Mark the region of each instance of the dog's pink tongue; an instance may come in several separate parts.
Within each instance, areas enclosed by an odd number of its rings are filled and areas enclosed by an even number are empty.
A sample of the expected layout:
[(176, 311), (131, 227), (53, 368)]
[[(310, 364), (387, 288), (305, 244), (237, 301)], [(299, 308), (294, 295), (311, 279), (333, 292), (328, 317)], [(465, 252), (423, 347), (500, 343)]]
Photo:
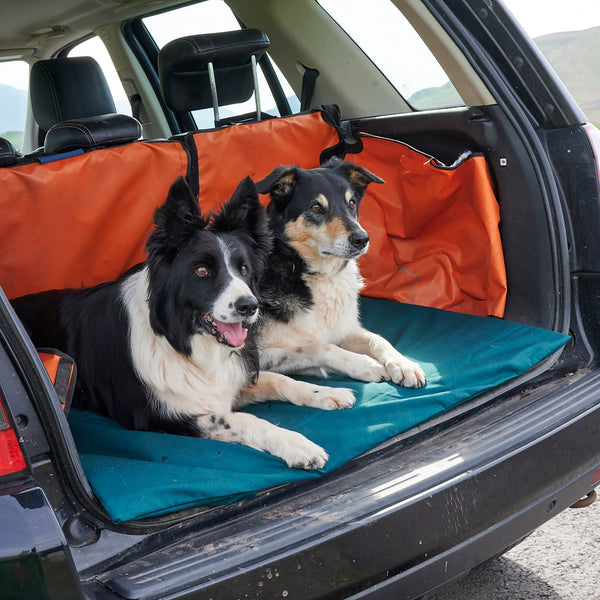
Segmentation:
[(225, 339), (228, 344), (234, 347), (239, 347), (245, 342), (247, 335), (247, 329), (244, 328), (241, 323), (227, 323), (216, 321), (215, 323), (219, 332)]

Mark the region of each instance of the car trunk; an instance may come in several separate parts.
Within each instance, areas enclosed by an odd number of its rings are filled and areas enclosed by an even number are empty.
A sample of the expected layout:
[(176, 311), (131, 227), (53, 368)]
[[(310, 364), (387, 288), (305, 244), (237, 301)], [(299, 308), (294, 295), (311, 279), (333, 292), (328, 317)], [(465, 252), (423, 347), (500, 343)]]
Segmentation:
[[(69, 418), (75, 440), (68, 458), (77, 465), (76, 447), (104, 518), (119, 523), (160, 518), (170, 521), (212, 508), (267, 495), (275, 487), (314, 481), (316, 475), (332, 477), (348, 463), (399, 436), (406, 440), (482, 403), (550, 366), (567, 338), (557, 333), (563, 325), (565, 296), (560, 268), (560, 224), (550, 216), (531, 158), (525, 160), (523, 147), (496, 106), (410, 116), (353, 121), (351, 140), (332, 110), (209, 132), (197, 132), (173, 142), (141, 142), (39, 164), (30, 163), (3, 170), (5, 183), (25, 198), (24, 184), (32, 201), (21, 205), (20, 228), (8, 221), (4, 236), (19, 253), (2, 259), (3, 279), (8, 297), (55, 288), (91, 285), (113, 278), (143, 258), (143, 242), (151, 226), (152, 210), (161, 203), (173, 178), (184, 172), (199, 190), (202, 210), (212, 210), (249, 171), (259, 179), (279, 164), (297, 163), (310, 169), (332, 153), (341, 154), (390, 180), (366, 196), (360, 214), (371, 237), (371, 249), (361, 266), (365, 281), (363, 315), (366, 324), (388, 338), (410, 357), (428, 366), (430, 385), (422, 391), (333, 379), (332, 384), (352, 387), (364, 408), (335, 414), (275, 404), (251, 409), (255, 414), (304, 433), (324, 445), (332, 458), (319, 475), (286, 468), (278, 460), (245, 448), (217, 442), (122, 430), (106, 419), (73, 411)], [(249, 162), (245, 151), (250, 143), (274, 149)], [(217, 166), (224, 151), (229, 157), (228, 179)], [(482, 153), (490, 136), (495, 139), (494, 152)], [(282, 147), (291, 130), (296, 144)], [(422, 311), (411, 304), (434, 307)], [(68, 178), (74, 187), (63, 190)], [(114, 173), (104, 181), (102, 171)], [(111, 163), (121, 166), (117, 176)]]
[[(28, 281), (25, 287), (6, 292), (9, 298), (51, 287), (90, 285), (113, 278), (143, 258), (143, 242), (150, 228), (152, 210), (164, 199), (169, 183), (180, 173), (197, 182), (201, 200), (208, 194), (207, 209), (224, 196), (247, 171), (258, 179), (278, 163), (317, 167), (321, 153), (335, 146), (342, 131), (347, 160), (365, 161), (359, 140), (385, 140), (437, 174), (462, 172), (464, 165), (480, 164), (479, 177), (487, 182), (485, 206), (497, 210), (496, 222), (487, 220), (484, 246), (469, 246), (473, 237), (465, 234), (459, 256), (467, 248), (481, 259), (476, 277), (487, 294), (442, 293), (444, 289), (457, 290), (452, 271), (435, 270), (429, 264), (418, 272), (406, 265), (398, 250), (423, 238), (424, 248), (437, 246), (429, 223), (441, 210), (417, 220), (419, 234), (402, 230), (402, 212), (387, 213), (381, 200), (362, 206), (360, 215), (374, 227), (384, 226), (380, 237), (370, 230), (374, 243), (362, 267), (367, 282), (363, 312), (368, 325), (391, 337), (404, 353), (427, 364), (430, 384), (422, 393), (373, 386), (363, 404), (387, 403), (389, 412), (325, 415), (317, 432), (295, 408), (268, 404), (255, 413), (314, 435), (330, 434), (332, 463), (321, 473), (305, 473), (283, 467), (275, 459), (234, 446), (223, 447), (206, 440), (167, 439), (164, 435), (127, 432), (92, 415), (72, 414), (70, 426), (56, 401), (34, 349), (16, 324), (15, 351), (32, 389), (43, 428), (62, 469), (61, 485), (75, 509), (59, 511), (77, 568), (93, 594), (99, 581), (104, 589), (133, 599), (191, 588), (242, 597), (259, 585), (266, 596), (286, 595), (293, 586), (307, 590), (306, 572), (319, 571), (304, 598), (324, 596), (334, 586), (350, 593), (398, 574), (399, 564), (406, 573), (430, 555), (439, 554), (438, 572), (461, 573), (461, 565), (444, 561), (444, 550), (480, 533), (482, 546), (471, 563), (486, 557), (484, 533), (515, 511), (528, 511), (533, 498), (542, 507), (546, 491), (568, 483), (559, 479), (575, 459), (569, 454), (558, 464), (545, 464), (527, 453), (530, 443), (555, 428), (559, 431), (553, 444), (592, 438), (586, 430), (564, 432), (559, 426), (590, 408), (590, 399), (577, 391), (599, 387), (595, 372), (586, 370), (591, 358), (577, 312), (572, 310), (569, 265), (573, 251), (555, 172), (542, 148), (551, 131), (536, 130), (504, 97), (502, 104), (351, 120), (334, 130), (306, 136), (308, 152), (297, 142), (270, 156), (268, 164), (248, 168), (246, 161), (257, 159), (255, 133), (240, 142), (244, 160), (233, 164), (225, 147), (230, 181), (214, 178), (222, 162), (212, 150), (214, 132), (202, 132), (172, 141), (136, 143), (114, 149), (112, 158), (127, 181), (116, 184), (97, 175), (72, 181), (103, 149), (53, 163), (52, 171), (72, 163), (70, 172), (57, 181), (53, 202), (65, 197), (65, 180), (77, 191), (60, 209), (39, 203), (19, 222), (21, 263), (5, 255), (1, 284)], [(436, 409), (418, 413), (426, 396), (449, 391), (435, 386), (457, 375), (462, 393), (446, 401), (431, 400)], [(518, 507), (504, 501), (502, 485), (511, 478), (518, 471), (521, 485)], [(488, 468), (508, 450), (525, 447), (502, 466), (504, 477)], [(59, 266), (51, 252), (56, 247), (78, 261)], [(333, 385), (353, 385), (362, 401), (366, 386), (333, 379)], [(424, 286), (418, 296), (436, 297), (436, 302), (416, 301), (414, 281)], [(126, 230), (110, 228), (116, 206)], [(362, 545), (365, 526), (381, 546)], [(507, 546), (515, 541), (512, 530), (499, 528)], [(198, 470), (195, 458), (211, 456), (212, 464)], [(479, 217), (463, 221), (465, 233), (472, 233)], [(14, 236), (15, 222), (7, 222), (4, 240)], [(241, 478), (259, 473), (262, 477), (236, 487)], [(22, 172), (40, 167), (21, 163), (11, 173)], [(460, 210), (452, 222), (454, 233), (461, 232)], [(581, 133), (579, 126), (566, 123), (573, 137)], [(280, 148), (272, 137), (264, 137), (265, 146)], [(376, 165), (370, 156), (364, 163), (378, 175)], [(425, 177), (414, 188), (425, 191), (429, 184)], [(81, 221), (95, 223), (92, 229), (79, 230)], [(363, 443), (364, 429), (378, 433)], [(186, 485), (192, 475), (204, 487)], [(214, 479), (214, 490), (207, 493), (204, 483)], [(425, 213), (437, 194), (421, 204)], [(107, 203), (106, 189), (119, 192)], [(89, 255), (88, 239), (95, 239), (95, 250)], [(450, 354), (459, 357), (450, 373)], [(277, 573), (287, 572), (284, 588)], [(327, 581), (321, 566), (331, 565)], [(480, 283), (492, 273), (493, 285)], [(76, 225), (64, 218), (77, 213)], [(574, 486), (568, 494), (587, 493)], [(103, 258), (91, 266), (88, 256)], [(440, 364), (449, 369), (438, 378)], [(33, 234), (21, 221), (36, 226)], [(492, 363), (502, 374), (486, 369)], [(418, 532), (414, 523), (428, 523)]]
[[(152, 597), (173, 588), (236, 595), (259, 593), (273, 598), (301, 588), (305, 597), (323, 597), (331, 588), (349, 594), (401, 577), (405, 597), (423, 590), (419, 567), (429, 564), (429, 588), (488, 556), (488, 547), (511, 546), (519, 533), (569, 504), (544, 495), (562, 484), (568, 497), (586, 494), (580, 482), (567, 484), (560, 476), (569, 469), (567, 453), (558, 464), (544, 464), (538, 452), (552, 452), (557, 444), (571, 445), (589, 433), (562, 429), (575, 412), (582, 415), (592, 404), (579, 392), (598, 384), (594, 372), (585, 370), (588, 359), (577, 334), (566, 349), (537, 358), (517, 375), (479, 391), (460, 402), (392, 434), (318, 476), (295, 477), (247, 495), (231, 496), (228, 501), (111, 526), (119, 531), (100, 555), (73, 550), (83, 576), (92, 575), (110, 592), (133, 598)], [(569, 288), (565, 281), (565, 233), (559, 215), (548, 206), (556, 201), (540, 183), (540, 168), (498, 106), (425, 115), (352, 121), (354, 131), (405, 143), (449, 166), (466, 150), (484, 155), (500, 210), (500, 230), (508, 293), (503, 317), (474, 317), (486, 322), (523, 324), (546, 330), (578, 332), (578, 322), (568, 324)], [(376, 314), (386, 322), (391, 314), (402, 330), (414, 328), (415, 338), (408, 346), (416, 349), (427, 319), (412, 314), (384, 313), (376, 298), (367, 312), (368, 325), (378, 328)], [(470, 315), (449, 311), (457, 320), (449, 329), (466, 343), (461, 351), (469, 352), (476, 340), (468, 337)], [(548, 439), (544, 450), (530, 446), (541, 433), (557, 430), (561, 439)], [(478, 541), (463, 554), (445, 555), (445, 550), (473, 537)], [(507, 501), (505, 485), (518, 476), (519, 496)], [(486, 343), (485, 338), (475, 352), (484, 368)], [(434, 334), (430, 348), (454, 342)], [(515, 455), (493, 470), (509, 447)], [(506, 352), (502, 348), (493, 360), (506, 361)], [(256, 413), (269, 419), (272, 406)], [(365, 527), (376, 544), (364, 541)], [(115, 548), (130, 550), (117, 559)], [(479, 334), (479, 322), (473, 324), (475, 339)], [(144, 534), (136, 540), (123, 532)], [(515, 511), (520, 515), (517, 524), (510, 520)], [(568, 371), (578, 371), (574, 377), (563, 378)], [(316, 573), (307, 583), (306, 572)]]

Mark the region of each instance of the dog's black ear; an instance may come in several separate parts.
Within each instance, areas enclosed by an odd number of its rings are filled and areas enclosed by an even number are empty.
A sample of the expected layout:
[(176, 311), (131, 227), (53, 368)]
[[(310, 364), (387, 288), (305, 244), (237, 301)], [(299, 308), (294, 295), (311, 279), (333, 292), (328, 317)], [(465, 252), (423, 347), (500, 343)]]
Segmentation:
[(258, 208), (262, 208), (259, 201), (256, 187), (251, 177), (247, 177), (239, 183), (230, 199), (226, 204), (222, 206), (220, 212), (212, 215), (212, 221), (211, 228), (218, 231), (225, 232), (241, 228), (246, 224), (250, 212)]
[(376, 175), (364, 168), (353, 163), (334, 157), (323, 164), (323, 168), (327, 168), (334, 169), (350, 182), (351, 185), (362, 195), (370, 183), (385, 183), (385, 181)]
[(269, 193), (273, 201), (280, 207), (286, 206), (293, 195), (297, 183), (299, 172), (299, 168), (295, 166), (280, 166), (265, 178), (256, 184), (259, 193), (264, 194)]
[(154, 213), (155, 228), (149, 237), (146, 246), (149, 254), (161, 252), (170, 257), (196, 232), (206, 226), (207, 221), (202, 217), (197, 200), (185, 179), (180, 176), (175, 180), (170, 189), (166, 201)]
[(221, 212), (213, 216), (211, 229), (222, 232), (237, 231), (245, 233), (249, 236), (254, 254), (257, 261), (264, 261), (270, 252), (272, 244), (272, 235), (268, 223), (264, 207), (260, 203), (256, 186), (254, 182), (249, 176), (239, 183), (230, 200), (222, 208)]

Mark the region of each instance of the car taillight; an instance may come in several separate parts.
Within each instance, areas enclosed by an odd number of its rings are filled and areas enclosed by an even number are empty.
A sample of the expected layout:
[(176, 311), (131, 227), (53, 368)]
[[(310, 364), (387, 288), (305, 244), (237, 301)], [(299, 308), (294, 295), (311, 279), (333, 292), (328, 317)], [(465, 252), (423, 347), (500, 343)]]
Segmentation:
[(0, 397), (0, 476), (22, 471), (26, 468), (26, 464), (16, 433), (7, 420), (4, 408), (2, 404), (2, 400)]

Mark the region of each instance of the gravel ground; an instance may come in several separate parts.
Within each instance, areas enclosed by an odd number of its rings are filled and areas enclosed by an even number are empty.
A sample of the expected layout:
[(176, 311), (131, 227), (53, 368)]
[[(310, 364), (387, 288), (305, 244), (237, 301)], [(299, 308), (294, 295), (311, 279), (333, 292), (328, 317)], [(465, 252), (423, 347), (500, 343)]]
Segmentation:
[(567, 509), (545, 524), (520, 544), (500, 558), (475, 569), (467, 578), (450, 586), (429, 600), (600, 600), (600, 499), (589, 507), (580, 509)]

